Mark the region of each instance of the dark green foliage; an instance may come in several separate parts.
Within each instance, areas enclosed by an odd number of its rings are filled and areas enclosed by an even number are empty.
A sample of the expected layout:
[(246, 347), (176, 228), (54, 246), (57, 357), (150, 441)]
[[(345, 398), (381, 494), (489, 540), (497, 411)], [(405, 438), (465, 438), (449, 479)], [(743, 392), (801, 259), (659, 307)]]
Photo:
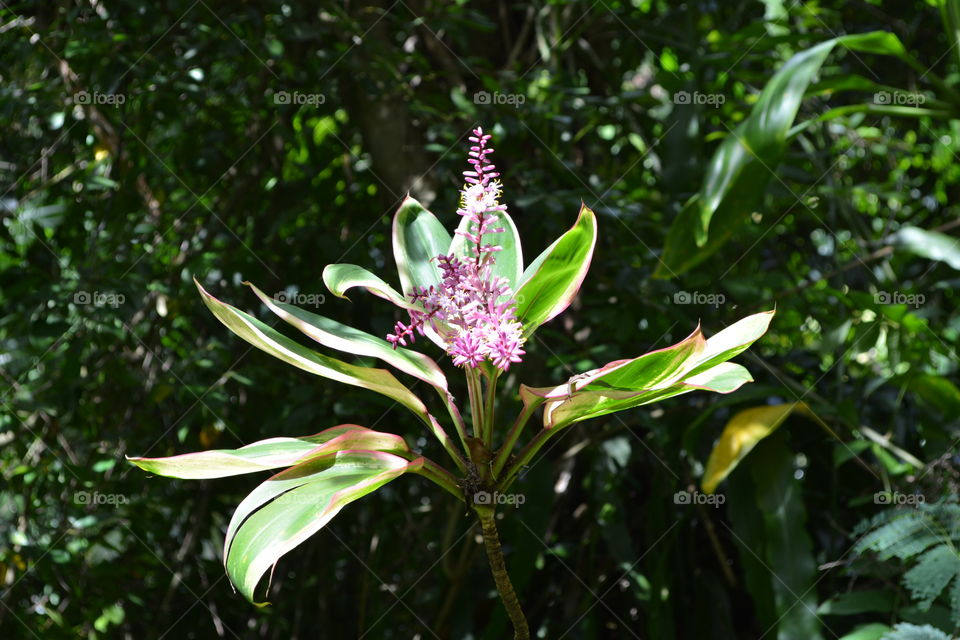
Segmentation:
[(879, 514), (861, 524), (855, 532), (859, 537), (853, 551), (858, 554), (874, 552), (879, 560), (898, 559), (911, 568), (903, 574), (903, 584), (921, 611), (929, 611), (934, 601), (942, 595), (944, 603), (950, 608), (953, 624), (960, 627), (960, 563), (957, 547), (960, 542), (960, 505), (953, 503), (920, 504), (914, 509), (892, 509)]
[[(221, 559), (223, 535), (233, 509), (262, 477), (189, 482), (147, 477), (126, 465), (124, 455), (157, 456), (240, 445), (276, 435), (302, 436), (348, 421), (404, 435), (412, 447), (442, 456), (416, 423), (383, 397), (303, 375), (234, 339), (205, 309), (191, 278), (261, 319), (271, 318), (242, 281), (253, 280), (268, 294), (302, 295), (308, 310), (382, 337), (398, 318), (385, 303), (358, 292), (348, 302), (329, 295), (320, 279), (325, 263), (354, 263), (381, 274), (391, 272), (390, 217), (408, 190), (452, 229), (464, 160), (463, 135), (477, 123), (495, 132), (506, 200), (531, 258), (572, 225), (582, 200), (598, 214), (600, 244), (581, 294), (566, 314), (544, 325), (509, 378), (536, 386), (678, 341), (700, 323), (709, 335), (746, 314), (778, 307), (770, 333), (742, 358), (757, 382), (727, 397), (690, 393), (655, 406), (573, 425), (535, 460), (513, 489), (528, 497), (522, 508), (502, 510), (507, 561), (535, 633), (548, 638), (792, 638), (778, 620), (831, 639), (869, 625), (928, 624), (956, 636), (950, 613), (960, 579), (933, 594), (950, 563), (919, 562), (954, 536), (883, 517), (867, 527), (878, 545), (851, 556), (856, 524), (890, 510), (872, 498), (887, 487), (934, 502), (959, 492), (960, 395), (958, 390), (960, 137), (956, 106), (960, 50), (940, 15), (957, 24), (957, 3), (901, 2), (668, 2), (664, 0), (543, 2), (113, 2), (56, 1), (0, 4), (0, 619), (0, 638), (446, 638), (502, 638), (507, 627), (468, 519), (430, 484), (406, 477), (344, 510), (330, 527), (275, 567), (269, 608), (255, 610), (229, 589)], [(835, 48), (807, 91), (779, 163), (747, 177), (767, 184), (762, 194), (744, 192), (735, 229), (715, 216), (708, 229), (729, 239), (678, 279), (653, 279), (670, 232), (723, 139), (747, 119), (766, 83), (793, 55), (837, 37), (880, 30), (893, 32), (919, 67), (877, 52)], [(727, 420), (741, 408), (803, 399), (823, 422), (788, 418), (764, 476), (759, 445), (720, 487), (721, 505), (676, 503), (676, 492), (696, 489), (708, 455)], [(898, 91), (931, 113), (908, 117), (875, 108), (878, 91)], [(832, 612), (822, 604), (862, 590), (883, 596)], [(473, 101), (478, 91), (524, 97), (524, 104)], [(725, 99), (679, 104), (671, 98), (682, 91)], [(293, 103), (293, 93), (324, 96), (323, 104)], [(945, 235), (932, 245), (911, 228)]]
[(929, 625), (920, 626), (907, 623), (902, 623), (895, 626), (893, 631), (882, 636), (881, 640), (951, 640), (951, 636)]

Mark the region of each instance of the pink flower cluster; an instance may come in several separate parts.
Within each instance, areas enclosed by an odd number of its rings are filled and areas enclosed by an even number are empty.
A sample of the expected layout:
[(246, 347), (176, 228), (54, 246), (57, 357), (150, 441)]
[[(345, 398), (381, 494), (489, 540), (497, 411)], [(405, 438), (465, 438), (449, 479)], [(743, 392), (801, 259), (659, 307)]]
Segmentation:
[(502, 232), (503, 228), (494, 226), (497, 218), (496, 212), (506, 211), (506, 206), (499, 203), (500, 191), (499, 175), (487, 157), (494, 149), (485, 147), (491, 137), (478, 127), (469, 139), (473, 144), (469, 152), (472, 169), (464, 172), (466, 184), (461, 191), (461, 203), (457, 213), (469, 220), (466, 231), (456, 231), (470, 242), (474, 259), (462, 259), (453, 254), (436, 256), (442, 277), (438, 285), (420, 289), (409, 295), (422, 309), (410, 310), (410, 324), (397, 323), (393, 334), (386, 336), (393, 346), (406, 345), (407, 337), (414, 341), (415, 332), (422, 335), (428, 326), (443, 338), (455, 365), (477, 367), (488, 358), (503, 372), (524, 356), (522, 326), (515, 316), (516, 302), (506, 280), (493, 274), (494, 253), (502, 247), (483, 244), (485, 235)]

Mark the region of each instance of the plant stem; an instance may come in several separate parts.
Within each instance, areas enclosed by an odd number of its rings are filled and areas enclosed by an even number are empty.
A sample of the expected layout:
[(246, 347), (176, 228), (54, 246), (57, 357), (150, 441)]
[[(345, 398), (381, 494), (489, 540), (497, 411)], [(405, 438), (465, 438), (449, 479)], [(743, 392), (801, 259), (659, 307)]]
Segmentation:
[(484, 411), (484, 421), (483, 434), (482, 438), (488, 449), (492, 449), (492, 442), (494, 427), (494, 410), (496, 387), (500, 373), (497, 369), (490, 377), (487, 382), (486, 397)]
[(524, 405), (524, 406), (510, 430), (498, 452), (493, 465), (492, 473), (494, 478), (498, 477), (506, 464), (513, 449), (521, 434), (526, 423), (536, 410), (538, 404)]
[(520, 451), (515, 460), (508, 468), (502, 480), (497, 487), (499, 491), (505, 491), (512, 483), (518, 473), (546, 443), (549, 439), (560, 430), (553, 428), (551, 429), (543, 429), (537, 433), (531, 441)]
[(433, 416), (428, 414), (428, 419), (426, 422), (431, 431), (438, 439), (444, 448), (454, 461), (458, 468), (462, 471), (466, 471), (466, 461), (457, 449), (453, 441), (439, 423)]
[[(456, 478), (448, 471), (428, 458), (423, 457), (423, 463), (422, 467), (414, 472), (432, 481), (449, 492), (462, 503), (464, 499), (463, 492), (457, 484)], [(413, 454), (414, 458), (417, 455)]]
[(464, 453), (469, 453), (467, 442), (468, 435), (466, 431), (466, 427), (465, 422), (456, 404), (452, 395), (447, 391), (438, 389), (445, 405), (453, 421), (463, 448)]
[(485, 505), (474, 507), (480, 519), (487, 556), (498, 592), (513, 626), (514, 630), (514, 640), (529, 640), (530, 636), (528, 624), (507, 572), (504, 558), (495, 521), (495, 512), (492, 507)]
[(471, 414), (473, 429), (473, 437), (483, 440), (483, 406), (480, 376), (477, 371), (468, 367), (466, 370), (466, 376), (471, 410)]

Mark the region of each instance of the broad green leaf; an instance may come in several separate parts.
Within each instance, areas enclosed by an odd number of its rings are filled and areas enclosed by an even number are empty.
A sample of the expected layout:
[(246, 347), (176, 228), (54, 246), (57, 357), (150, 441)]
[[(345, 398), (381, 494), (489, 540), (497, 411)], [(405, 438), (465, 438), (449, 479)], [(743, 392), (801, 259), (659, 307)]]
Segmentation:
[(692, 388), (724, 394), (732, 393), (748, 382), (753, 382), (753, 378), (746, 368), (736, 363), (723, 362), (704, 371), (684, 378), (682, 384)]
[(263, 574), (284, 555), (307, 539), (328, 523), (347, 504), (374, 491), (403, 473), (415, 470), (424, 463), (422, 458), (411, 461), (389, 453), (374, 451), (350, 450), (312, 459), (279, 473), (260, 485), (241, 502), (231, 520), (225, 537), (224, 562), (231, 581), (249, 601), (261, 606), (268, 603), (255, 603), (254, 591)]
[(755, 407), (743, 410), (735, 414), (727, 423), (709, 457), (701, 484), (705, 493), (712, 494), (716, 488), (737, 466), (758, 443), (772, 433), (795, 411), (808, 412), (807, 406), (801, 402)]
[(747, 349), (757, 340), (765, 334), (775, 314), (775, 309), (767, 312), (762, 312), (748, 316), (725, 328), (706, 340), (706, 345), (699, 357), (696, 366), (690, 370), (690, 374), (694, 375), (711, 368), (717, 364), (732, 359)]
[(785, 640), (782, 636), (778, 636), (775, 631), (780, 618), (771, 586), (771, 572), (763, 553), (766, 535), (764, 515), (757, 506), (756, 493), (753, 479), (748, 472), (731, 476), (724, 492), (725, 514), (731, 528), (731, 551), (737, 551), (737, 564), (742, 576), (743, 590), (751, 596), (754, 622), (762, 628), (771, 630), (771, 640)]
[(548, 401), (544, 409), (544, 428), (562, 428), (581, 421), (653, 403), (694, 390), (694, 388), (679, 384), (664, 389), (634, 392), (628, 391), (583, 391), (575, 393), (570, 399), (558, 401), (554, 400)]
[[(507, 212), (492, 212), (491, 216), (495, 217), (494, 228), (503, 228), (502, 232), (485, 235), (483, 239), (483, 245), (498, 245), (502, 249), (494, 253), (495, 261), (491, 270), (494, 275), (504, 278), (508, 281), (511, 290), (515, 292), (520, 281), (523, 270), (522, 248), (518, 231), (514, 222)], [(463, 258), (473, 258), (472, 245), (464, 236), (456, 232), (446, 254), (452, 253)], [(464, 216), (457, 228), (457, 232), (467, 232), (470, 225), (470, 220)]]
[(843, 636), (838, 640), (880, 640), (892, 630), (889, 626), (881, 623), (869, 623), (857, 627), (851, 632)]
[(922, 401), (940, 412), (952, 417), (960, 414), (960, 389), (948, 378), (931, 374), (917, 376), (911, 379), (907, 388)]
[(960, 45), (960, 0), (944, 0), (939, 3), (941, 11), (941, 17), (944, 29), (949, 45), (948, 52), (952, 53), (956, 65), (960, 60), (960, 51), (957, 50)]
[(763, 514), (764, 528), (764, 543), (756, 549), (742, 550), (743, 554), (762, 554), (765, 565), (770, 568), (769, 585), (773, 592), (777, 618), (776, 638), (802, 638), (806, 640), (821, 640), (822, 621), (816, 615), (817, 600), (815, 588), (818, 571), (812, 542), (806, 530), (807, 515), (802, 493), (802, 485), (795, 475), (794, 460), (795, 454), (787, 444), (784, 430), (762, 441), (757, 449), (757, 453), (749, 458), (748, 465), (756, 492), (756, 505)]
[(424, 403), (387, 370), (355, 366), (317, 353), (278, 332), (255, 318), (212, 296), (195, 280), (197, 286), (206, 305), (221, 322), (234, 333), (252, 345), (273, 356), (303, 370), (335, 381), (376, 391), (396, 401), (409, 409), (425, 422), (430, 423)]
[(201, 479), (218, 478), (292, 466), (306, 459), (348, 449), (362, 449), (402, 453), (408, 453), (409, 449), (401, 436), (374, 431), (357, 425), (348, 424), (330, 428), (315, 435), (295, 438), (289, 437), (277, 437), (264, 440), (233, 450), (221, 449), (157, 458), (127, 457), (129, 461), (144, 470), (162, 476), (186, 479)]
[(597, 370), (595, 374), (583, 374), (584, 381), (576, 387), (589, 390), (614, 389), (635, 391), (661, 388), (668, 385), (679, 378), (691, 368), (690, 363), (696, 361), (705, 348), (706, 342), (698, 326), (692, 334), (682, 341), (672, 346), (650, 352), (630, 360), (612, 362)]
[(869, 589), (841, 593), (820, 604), (817, 610), (818, 615), (852, 615), (864, 613), (875, 613), (888, 614), (894, 610), (895, 594), (891, 590)]
[(435, 258), (449, 249), (451, 241), (450, 235), (437, 218), (417, 201), (408, 195), (394, 216), (393, 225), (393, 249), (402, 287), (403, 294), (407, 296), (416, 289), (435, 285), (440, 281), (441, 273)]
[(629, 360), (614, 361), (600, 368), (573, 376), (567, 383), (553, 387), (538, 388), (521, 385), (519, 393), (527, 409), (545, 403), (543, 424), (547, 428), (561, 427), (595, 417), (659, 401), (695, 390), (705, 390), (724, 394), (731, 393), (753, 379), (744, 367), (726, 361), (740, 354), (766, 332), (775, 311), (753, 314), (737, 322), (705, 341), (698, 327), (688, 338), (672, 346)]
[[(679, 395), (698, 390), (704, 390), (724, 394), (733, 392), (752, 379), (748, 371), (741, 366), (733, 363), (722, 363), (707, 371), (684, 379), (669, 386), (638, 391), (612, 390), (593, 391), (588, 388), (575, 393), (567, 399), (557, 400), (548, 400), (544, 410), (544, 427), (549, 428), (560, 428), (592, 418), (661, 401)], [(538, 391), (526, 388), (525, 393), (530, 394)]]
[[(348, 264), (334, 264), (328, 266), (324, 269), (323, 276), (324, 283), (335, 296), (347, 299), (345, 292), (351, 288), (361, 287), (378, 296), (391, 302), (397, 306), (407, 310), (420, 308), (419, 306), (405, 300), (404, 296), (395, 290), (380, 278), (359, 266)], [(425, 332), (427, 337), (442, 349), (446, 349), (446, 342), (430, 327), (426, 327)]]
[(518, 318), (523, 325), (525, 336), (531, 335), (537, 327), (562, 313), (575, 297), (588, 271), (597, 239), (597, 226), (595, 213), (582, 204), (578, 219), (573, 227), (554, 242), (527, 267), (520, 279), (520, 283), (516, 292)]
[(698, 326), (692, 334), (680, 342), (665, 348), (653, 351), (632, 359), (613, 361), (600, 368), (573, 376), (567, 383), (548, 389), (538, 389), (526, 387), (527, 393), (547, 399), (564, 398), (582, 390), (593, 391), (615, 390), (632, 392), (659, 388), (667, 386), (679, 378), (690, 369), (690, 362), (696, 363), (698, 357), (704, 349), (706, 343)]
[(960, 270), (960, 239), (940, 232), (930, 231), (915, 227), (903, 227), (895, 234), (893, 240), (895, 246), (914, 254), (931, 260), (942, 261), (954, 269)]
[(292, 305), (273, 300), (254, 285), (247, 283), (268, 308), (282, 319), (298, 329), (312, 339), (325, 346), (352, 354), (378, 358), (404, 372), (426, 382), (443, 391), (447, 391), (447, 381), (442, 371), (434, 360), (421, 353), (400, 347), (395, 349), (386, 340)]
[(413, 308), (412, 304), (406, 301), (404, 297), (383, 280), (362, 267), (350, 264), (332, 264), (325, 267), (322, 276), (324, 282), (328, 289), (337, 297), (348, 299), (344, 292), (355, 287), (362, 287), (377, 296), (387, 300), (400, 307), (406, 309)]
[(671, 226), (655, 275), (659, 278), (675, 277), (704, 261), (728, 241), (759, 204), (787, 147), (791, 130), (804, 95), (829, 54), (838, 44), (848, 49), (892, 56), (905, 59), (909, 56), (895, 35), (880, 31), (835, 38), (798, 53), (785, 63), (766, 85), (747, 119), (733, 130), (718, 147), (708, 164), (699, 192), (685, 204)]

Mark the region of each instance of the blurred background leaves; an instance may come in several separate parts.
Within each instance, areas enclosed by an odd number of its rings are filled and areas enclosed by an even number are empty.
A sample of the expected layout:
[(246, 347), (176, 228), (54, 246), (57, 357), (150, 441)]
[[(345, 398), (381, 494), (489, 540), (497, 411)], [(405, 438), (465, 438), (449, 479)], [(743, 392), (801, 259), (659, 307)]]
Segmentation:
[[(181, 483), (132, 472), (123, 455), (158, 456), (247, 443), (274, 435), (307, 435), (345, 421), (403, 434), (414, 447), (432, 447), (414, 422), (383, 398), (302, 375), (233, 339), (203, 307), (190, 278), (266, 319), (242, 282), (312, 301), (322, 314), (382, 336), (396, 320), (389, 306), (360, 293), (349, 302), (324, 294), (322, 266), (349, 261), (381, 274), (391, 271), (390, 216), (408, 191), (453, 228), (467, 131), (478, 123), (493, 132), (508, 205), (531, 256), (572, 225), (582, 200), (599, 215), (600, 237), (592, 270), (571, 310), (542, 328), (510, 380), (543, 387), (595, 366), (677, 342), (700, 321), (709, 336), (743, 315), (778, 306), (769, 335), (742, 357), (757, 382), (722, 399), (701, 393), (576, 425), (530, 466), (516, 488), (527, 500), (500, 525), (511, 571), (534, 630), (546, 638), (741, 638), (880, 637), (900, 621), (955, 635), (948, 587), (924, 609), (913, 601), (918, 559), (854, 546), (875, 517), (955, 497), (960, 398), (957, 383), (958, 152), (956, 5), (937, 1), (521, 2), (214, 3), (203, 0), (11, 3), (0, 6), (0, 184), (0, 376), (0, 629), (4, 637), (502, 638), (507, 628), (468, 518), (447, 497), (416, 478), (403, 478), (355, 506), (276, 566), (268, 609), (254, 610), (227, 586), (220, 555), (226, 522), (257, 477)], [(805, 90), (785, 147), (733, 191), (737, 221), (715, 214), (707, 234), (725, 239), (709, 256), (697, 253), (694, 226), (678, 224), (721, 146), (759, 107), (763, 89), (792, 56), (835, 38), (880, 30), (897, 36), (909, 59), (837, 44)], [(818, 420), (792, 415), (740, 461), (709, 503), (697, 490), (708, 458), (726, 423), (742, 409), (804, 401)], [(687, 270), (664, 271), (673, 234)], [(942, 517), (938, 548), (959, 537)], [(854, 597), (869, 606), (828, 605)]]

